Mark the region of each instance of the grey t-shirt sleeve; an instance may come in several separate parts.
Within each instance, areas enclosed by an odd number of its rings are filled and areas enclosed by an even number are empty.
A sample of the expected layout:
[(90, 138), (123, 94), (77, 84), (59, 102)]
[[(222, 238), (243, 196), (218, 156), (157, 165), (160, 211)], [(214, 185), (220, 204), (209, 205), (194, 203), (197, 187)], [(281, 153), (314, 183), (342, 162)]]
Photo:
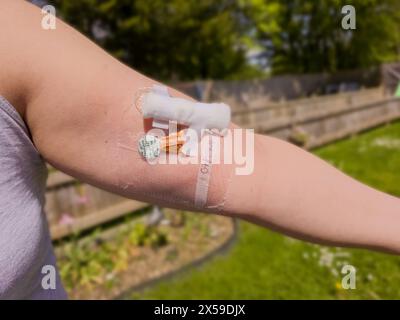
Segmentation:
[(47, 171), (45, 163), (31, 140), (28, 128), (14, 107), (4, 98), (0, 96), (0, 299), (65, 299), (66, 295), (57, 272), (55, 289), (46, 289), (42, 285), (42, 268), (47, 265), (53, 266), (57, 270), (48, 226), (44, 210)]

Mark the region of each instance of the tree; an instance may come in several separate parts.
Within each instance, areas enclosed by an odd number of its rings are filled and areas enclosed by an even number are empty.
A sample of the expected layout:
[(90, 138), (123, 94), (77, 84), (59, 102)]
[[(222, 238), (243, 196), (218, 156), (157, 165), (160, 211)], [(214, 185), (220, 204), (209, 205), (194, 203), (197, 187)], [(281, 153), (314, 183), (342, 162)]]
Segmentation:
[[(288, 73), (333, 72), (340, 70), (368, 67), (384, 62), (399, 59), (400, 55), (399, 43), (400, 39), (400, 0), (324, 0), (320, 1), (304, 0), (249, 0), (243, 2), (243, 9), (254, 24), (258, 39), (265, 49), (273, 74)], [(356, 10), (356, 30), (344, 30), (341, 26), (342, 15), (341, 9), (346, 3), (354, 6)]]
[(230, 77), (247, 69), (246, 50), (243, 39), (246, 27), (237, 0), (171, 0), (167, 1), (161, 0), (84, 0), (78, 1), (54, 0), (52, 2), (65, 20), (92, 39), (115, 56), (131, 66), (151, 76), (161, 79), (177, 79), (181, 80), (214, 78), (218, 79)]

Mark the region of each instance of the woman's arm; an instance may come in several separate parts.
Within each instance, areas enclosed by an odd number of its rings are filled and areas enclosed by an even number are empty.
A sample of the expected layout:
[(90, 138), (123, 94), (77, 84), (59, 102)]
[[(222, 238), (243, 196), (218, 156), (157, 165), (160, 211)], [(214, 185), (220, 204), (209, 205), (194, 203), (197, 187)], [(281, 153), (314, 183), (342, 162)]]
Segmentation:
[[(177, 208), (194, 209), (194, 196), (199, 165), (188, 164), (148, 165), (137, 152), (137, 140), (143, 132), (143, 123), (140, 113), (132, 106), (135, 92), (156, 82), (124, 66), (70, 27), (57, 20), (57, 30), (42, 30), (41, 25), (42, 16), (40, 10), (22, 1), (10, 0), (0, 0), (0, 53), (0, 88), (5, 96), (15, 104), (29, 126), (35, 145), (46, 160), (59, 169), (96, 186), (131, 198)], [(220, 164), (213, 165), (210, 183), (207, 211), (240, 217), (300, 238), (322, 243), (373, 248), (396, 252), (400, 252), (400, 200), (370, 188), (348, 177), (316, 157), (288, 143), (270, 137), (255, 135), (254, 173), (247, 176), (234, 175), (234, 165)], [(171, 90), (172, 96), (184, 96), (179, 92)]]

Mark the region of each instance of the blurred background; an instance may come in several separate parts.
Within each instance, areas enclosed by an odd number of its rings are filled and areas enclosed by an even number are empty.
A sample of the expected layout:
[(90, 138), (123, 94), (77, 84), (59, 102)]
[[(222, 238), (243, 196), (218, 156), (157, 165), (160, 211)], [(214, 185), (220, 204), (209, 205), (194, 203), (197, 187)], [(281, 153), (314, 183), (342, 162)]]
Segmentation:
[[(253, 128), (259, 133), (273, 135), (309, 150), (348, 174), (369, 185), (396, 196), (400, 195), (400, 2), (396, 0), (315, 1), (309, 0), (169, 0), (109, 0), (45, 1), (31, 1), (40, 7), (49, 4), (56, 8), (56, 15), (69, 23), (117, 58), (140, 72), (171, 85), (202, 101), (223, 100), (232, 106), (234, 122), (244, 127)], [(294, 240), (250, 224), (226, 218), (155, 207), (116, 196), (96, 189), (49, 167), (49, 174), (46, 210), (56, 248), (61, 274), (71, 298), (186, 299), (400, 299), (400, 258), (366, 251), (325, 247)], [(357, 289), (347, 290), (342, 287), (342, 266), (352, 264), (357, 270)], [(343, 29), (341, 20), (353, 18), (357, 29)], [(351, 18), (341, 11), (345, 5), (352, 5), (356, 12)]]

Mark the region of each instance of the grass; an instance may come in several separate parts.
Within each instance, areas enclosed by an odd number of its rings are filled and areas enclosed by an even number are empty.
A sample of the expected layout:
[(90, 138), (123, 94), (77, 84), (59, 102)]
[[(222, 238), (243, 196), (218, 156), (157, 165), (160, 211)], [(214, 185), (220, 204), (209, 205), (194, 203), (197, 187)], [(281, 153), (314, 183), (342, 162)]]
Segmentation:
[[(129, 298), (136, 299), (400, 299), (400, 257), (356, 249), (330, 248), (306, 243), (286, 237), (244, 222), (240, 222), (238, 241), (230, 251), (197, 268), (193, 269), (171, 279), (162, 282), (145, 291), (132, 294)], [(374, 187), (400, 197), (400, 121), (391, 125), (379, 128), (349, 139), (338, 142), (315, 151), (315, 154), (328, 161), (350, 175)], [(356, 267), (356, 290), (344, 290), (341, 285), (342, 276), (341, 269), (344, 264), (350, 264)]]

